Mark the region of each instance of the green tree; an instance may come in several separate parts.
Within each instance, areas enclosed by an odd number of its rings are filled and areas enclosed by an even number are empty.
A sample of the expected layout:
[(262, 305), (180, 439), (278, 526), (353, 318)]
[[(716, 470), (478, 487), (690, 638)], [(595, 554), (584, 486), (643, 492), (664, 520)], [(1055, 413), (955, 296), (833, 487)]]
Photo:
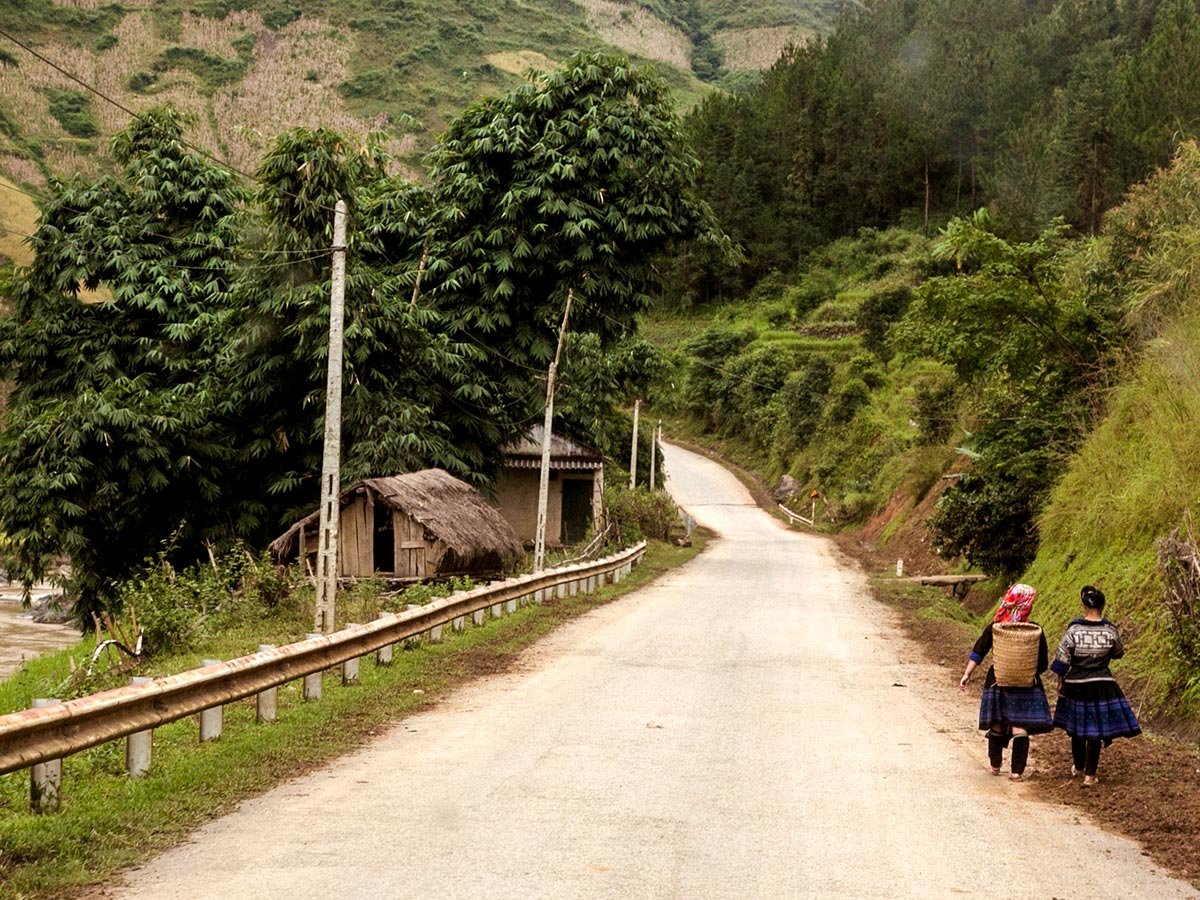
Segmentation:
[(433, 291), (441, 310), (488, 352), (488, 363), (515, 397), (526, 392), (531, 370), (542, 371), (554, 354), (556, 337), (568, 291), (574, 294), (570, 328), (597, 334), (605, 348), (633, 329), (636, 313), (648, 307), (657, 288), (653, 262), (676, 241), (718, 234), (710, 212), (696, 197), (697, 162), (687, 151), (664, 83), (620, 57), (585, 54), (503, 96), (477, 102), (452, 123), (429, 158), (432, 203), (430, 269), (438, 284)]
[(237, 510), (223, 480), (232, 462), (227, 424), (214, 410), (222, 387), (219, 336), (230, 309), (243, 196), (229, 173), (184, 147), (180, 115), (168, 107), (148, 111), (112, 139), (112, 153), (121, 171), (91, 183), (79, 177), (53, 183), (32, 241), (35, 260), (16, 280), (13, 315), (0, 330), (0, 371), (15, 383), (0, 441), (0, 530), (8, 537), (7, 571), (28, 584), (44, 576), (52, 561), (68, 557), (81, 622), (112, 599), (117, 580), (178, 530), (194, 553), (202, 539), (220, 533)]
[(472, 481), (483, 481), (498, 465), (498, 446), (507, 435), (503, 399), (482, 366), (484, 351), (464, 338), (426, 296), (412, 296), (427, 229), (428, 193), (386, 172), (388, 159), (374, 140), (360, 140), (330, 130), (297, 128), (278, 137), (259, 169), (264, 258), (274, 262), (249, 270), (238, 286), (241, 313), (233, 334), (234, 362), (227, 414), (238, 422), (244, 462), (239, 474), (245, 494), (259, 499), (255, 527), (277, 530), (285, 519), (316, 504), (322, 459), (328, 341), (333, 209), (339, 198), (347, 203), (349, 216), (345, 295), (342, 442), (342, 481), (437, 466)]

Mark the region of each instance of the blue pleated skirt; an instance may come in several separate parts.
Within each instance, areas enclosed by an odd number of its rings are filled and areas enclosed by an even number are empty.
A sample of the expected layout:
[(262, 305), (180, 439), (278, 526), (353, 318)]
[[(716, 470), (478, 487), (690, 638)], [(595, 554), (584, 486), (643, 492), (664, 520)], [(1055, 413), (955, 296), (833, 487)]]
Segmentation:
[(1141, 733), (1140, 725), (1130, 705), (1115, 681), (1097, 681), (1080, 684), (1064, 683), (1063, 691), (1058, 697), (1053, 720), (1056, 727), (1061, 728), (1072, 737), (1109, 740), (1120, 737), (1132, 737)]
[(979, 729), (984, 730), (992, 729), (1003, 730), (1013, 727), (1019, 727), (1033, 734), (1049, 732), (1054, 725), (1046, 695), (1040, 684), (1026, 688), (1003, 687), (993, 684), (983, 689), (979, 716)]

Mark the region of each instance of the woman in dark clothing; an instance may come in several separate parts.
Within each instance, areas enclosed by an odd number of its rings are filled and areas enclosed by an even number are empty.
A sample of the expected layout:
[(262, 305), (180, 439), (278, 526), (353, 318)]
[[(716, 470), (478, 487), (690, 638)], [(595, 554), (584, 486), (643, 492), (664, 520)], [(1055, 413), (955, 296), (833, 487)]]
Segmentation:
[[(1048, 668), (1048, 648), (1043, 634), (1039, 636), (1038, 664), (1032, 685), (1027, 687), (1000, 686), (996, 683), (994, 667), (988, 668), (981, 700), (978, 728), (988, 732), (989, 771), (993, 775), (1000, 775), (1004, 749), (1011, 743), (1010, 780), (1021, 781), (1027, 764), (1030, 735), (1048, 732), (1053, 728), (1048, 702), (1039, 676)], [(1027, 622), (1037, 591), (1028, 585), (1018, 583), (1011, 586), (1003, 597), (991, 623), (987, 625), (973, 647), (960, 682), (961, 689), (965, 691), (974, 670), (992, 649), (994, 623)]]
[(1065, 730), (1071, 738), (1073, 762), (1072, 777), (1082, 773), (1084, 786), (1094, 785), (1102, 746), (1108, 746), (1116, 737), (1132, 737), (1141, 733), (1140, 725), (1109, 668), (1110, 661), (1124, 655), (1123, 643), (1115, 625), (1102, 616), (1105, 603), (1104, 593), (1088, 584), (1080, 590), (1084, 616), (1071, 622), (1059, 645), (1051, 670), (1062, 679), (1053, 724)]

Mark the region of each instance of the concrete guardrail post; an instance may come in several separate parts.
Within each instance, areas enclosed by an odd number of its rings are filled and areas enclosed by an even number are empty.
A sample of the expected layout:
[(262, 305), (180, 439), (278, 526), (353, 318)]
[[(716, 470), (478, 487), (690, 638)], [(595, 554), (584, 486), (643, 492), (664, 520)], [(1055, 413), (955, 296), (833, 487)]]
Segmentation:
[[(208, 742), (217, 740), (221, 737), (223, 728), (223, 707), (219, 705), (199, 711), (199, 742)], [(219, 664), (222, 660), (209, 659), (202, 661), (201, 666), (209, 666)]]
[(490, 607), (490, 614), (492, 618), (500, 618), (503, 614), (503, 604), (496, 604)]
[(511, 614), (516, 612), (518, 605), (518, 600), (515, 598), (507, 601), (505, 605), (505, 609), (507, 613)]
[[(260, 724), (275, 722), (277, 715), (277, 687), (271, 687), (261, 692), (256, 695), (256, 721)], [(263, 644), (258, 647), (258, 652), (264, 652), (276, 649), (274, 644)]]
[(432, 627), (429, 632), (429, 641), (436, 643), (442, 641), (443, 625), (439, 624)]
[(484, 622), (485, 613), (483, 609), (475, 610), (472, 616), (474, 625), (478, 626), (482, 626)]
[[(61, 796), (62, 760), (56, 759), (33, 765), (31, 769), (30, 801), (32, 810), (37, 813), (48, 813), (57, 811), (60, 807)], [(59, 704), (62, 700), (51, 698), (33, 699), (32, 709)]]
[[(145, 777), (149, 772), (152, 760), (152, 749), (153, 729), (147, 730), (131, 734), (126, 738), (126, 765), (129, 776), (133, 778)], [(145, 684), (152, 681), (150, 677), (135, 676), (129, 681), (133, 685)]]
[[(393, 643), (380, 648), (377, 652), (376, 661), (378, 665), (385, 666), (390, 665), (393, 661), (395, 644)], [(381, 612), (378, 616), (380, 620), (394, 617), (392, 613)]]
[[(354, 657), (344, 661), (342, 667), (342, 685), (347, 686), (356, 685), (360, 683), (360, 657)], [(358, 627), (358, 623), (348, 623), (346, 627), (349, 629)]]
[[(315, 672), (304, 676), (302, 693), (304, 701), (319, 701), (322, 697), (322, 691), (323, 685), (322, 672)], [(308, 633), (305, 638), (309, 640), (325, 636), (318, 633)]]

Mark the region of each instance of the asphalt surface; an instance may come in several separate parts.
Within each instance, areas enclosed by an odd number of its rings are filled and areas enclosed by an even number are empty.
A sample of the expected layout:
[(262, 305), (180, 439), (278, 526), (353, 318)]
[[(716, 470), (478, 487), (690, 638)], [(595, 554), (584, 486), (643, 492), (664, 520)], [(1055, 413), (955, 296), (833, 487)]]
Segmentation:
[[(128, 874), (125, 885), (104, 894), (124, 900), (325, 900), (333, 898), (946, 898), (969, 896), (1075, 899), (1200, 897), (1200, 892), (1152, 867), (1129, 840), (1110, 836), (1071, 812), (1030, 801), (1023, 786), (986, 775), (984, 745), (941, 668), (925, 664), (868, 594), (863, 576), (825, 540), (790, 531), (761, 511), (731, 475), (697, 455), (667, 448), (671, 490), (694, 517), (723, 535), (706, 553), (651, 585), (561, 629), (530, 652), (519, 671), (468, 685), (436, 708), (403, 721), (364, 751), (274, 790), (196, 832), (193, 841)], [(1047, 772), (1070, 762), (1040, 758), (1035, 744), (1032, 765)]]

